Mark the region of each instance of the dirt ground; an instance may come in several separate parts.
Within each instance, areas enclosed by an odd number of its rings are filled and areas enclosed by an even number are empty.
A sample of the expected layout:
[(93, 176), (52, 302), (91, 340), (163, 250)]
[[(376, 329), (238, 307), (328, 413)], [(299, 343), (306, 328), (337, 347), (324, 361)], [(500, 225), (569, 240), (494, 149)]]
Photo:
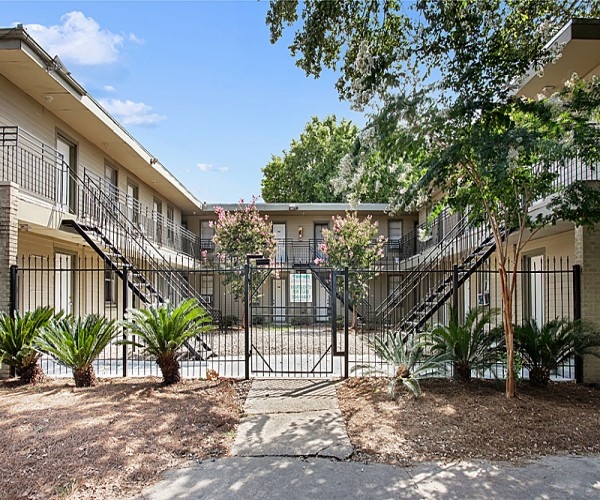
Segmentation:
[(82, 498), (114, 499), (132, 497), (146, 485), (156, 481), (163, 470), (197, 460), (204, 460), (227, 455), (231, 447), (249, 385), (243, 382), (186, 380), (176, 386), (162, 387), (158, 378), (131, 379), (103, 379), (98, 387), (83, 389), (75, 388), (71, 379), (55, 379), (36, 386), (23, 386), (11, 381), (0, 384), (0, 495), (1, 499)]
[[(36, 386), (21, 386), (14, 381), (0, 382), (0, 498), (73, 498), (120, 499), (135, 496), (147, 485), (156, 482), (164, 469), (229, 455), (249, 386), (249, 382), (186, 380), (177, 386), (162, 387), (158, 378), (105, 379), (94, 389), (77, 389), (71, 379), (55, 379)], [(514, 461), (546, 454), (600, 452), (600, 390), (571, 384), (553, 384), (545, 391), (533, 390), (523, 385), (516, 400), (506, 401), (502, 388), (491, 382), (476, 381), (463, 385), (447, 380), (422, 382), (423, 398), (415, 399), (405, 393), (393, 402), (387, 396), (386, 380), (366, 378), (346, 380), (338, 385), (338, 396), (351, 440), (356, 450), (352, 459), (401, 465), (424, 461), (479, 458)]]
[(365, 378), (350, 380), (338, 386), (338, 399), (347, 424), (348, 433), (356, 451), (353, 459), (402, 465), (425, 461), (449, 461), (463, 459), (478, 459), (518, 461), (550, 454), (571, 453), (576, 454), (600, 452), (600, 390), (570, 383), (553, 383), (545, 390), (534, 389), (523, 383), (518, 389), (518, 396), (512, 400), (505, 399), (503, 384), (498, 385), (493, 381), (474, 380), (464, 385), (450, 380), (422, 380), (423, 397), (416, 399), (407, 393), (402, 393), (395, 402), (389, 399), (387, 388), (387, 380)]

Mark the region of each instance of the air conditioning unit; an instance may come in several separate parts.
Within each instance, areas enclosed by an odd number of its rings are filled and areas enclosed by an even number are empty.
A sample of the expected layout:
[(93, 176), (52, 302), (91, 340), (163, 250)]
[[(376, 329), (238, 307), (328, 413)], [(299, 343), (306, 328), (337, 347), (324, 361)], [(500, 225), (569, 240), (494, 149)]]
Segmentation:
[(485, 292), (483, 293), (479, 293), (477, 296), (477, 305), (480, 306), (486, 306), (490, 304), (490, 296), (489, 292)]

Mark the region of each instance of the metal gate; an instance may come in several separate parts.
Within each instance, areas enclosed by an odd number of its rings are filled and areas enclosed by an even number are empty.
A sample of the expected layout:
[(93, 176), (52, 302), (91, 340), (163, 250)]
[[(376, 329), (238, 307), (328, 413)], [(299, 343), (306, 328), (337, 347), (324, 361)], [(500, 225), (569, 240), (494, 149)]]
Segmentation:
[(245, 302), (246, 371), (246, 376), (271, 377), (314, 377), (347, 376), (348, 372), (347, 354), (348, 316), (348, 298), (343, 292), (348, 286), (340, 286), (347, 278), (347, 272), (312, 267), (263, 269), (246, 265)]

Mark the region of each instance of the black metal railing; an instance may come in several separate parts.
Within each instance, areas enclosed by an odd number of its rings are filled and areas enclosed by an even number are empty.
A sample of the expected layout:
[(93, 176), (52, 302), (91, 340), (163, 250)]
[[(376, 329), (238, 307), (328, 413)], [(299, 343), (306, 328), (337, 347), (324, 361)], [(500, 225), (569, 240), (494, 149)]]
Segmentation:
[(84, 168), (81, 174), (72, 171), (65, 161), (62, 154), (52, 147), (17, 126), (0, 126), (0, 180), (9, 180), (15, 182), (25, 192), (50, 203), (66, 212), (75, 212), (78, 201), (73, 190), (73, 179), (78, 176), (91, 182), (109, 198), (112, 206), (118, 206), (121, 212), (128, 215), (137, 225), (146, 238), (158, 246), (196, 258), (200, 257), (199, 239), (195, 234), (162, 213), (158, 212), (129, 196), (96, 173)]

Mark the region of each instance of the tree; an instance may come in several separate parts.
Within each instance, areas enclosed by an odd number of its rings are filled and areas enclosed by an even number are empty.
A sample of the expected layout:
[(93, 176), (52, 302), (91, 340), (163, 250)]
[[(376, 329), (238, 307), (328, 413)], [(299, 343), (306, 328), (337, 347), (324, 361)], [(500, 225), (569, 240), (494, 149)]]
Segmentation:
[[(555, 164), (577, 154), (591, 166), (598, 158), (598, 129), (589, 123), (598, 110), (600, 92), (597, 80), (587, 83), (575, 79), (562, 91), (535, 101), (514, 97), (514, 84), (531, 68), (540, 69), (558, 55), (554, 46), (545, 44), (572, 17), (598, 15), (600, 8), (598, 1), (526, 1), (476, 0), (472, 2), (420, 0), (410, 4), (391, 0), (365, 2), (304, 2), (301, 20), (290, 48), (293, 55), (302, 54), (296, 63), (310, 75), (318, 76), (322, 67), (335, 67), (341, 61), (341, 75), (337, 85), (341, 96), (351, 100), (358, 109), (369, 105), (372, 113), (367, 127), (372, 140), (350, 158), (343, 178), (335, 180), (339, 189), (359, 193), (366, 172), (365, 161), (375, 156), (383, 158), (379, 170), (394, 174), (391, 202), (392, 209), (413, 208), (431, 199), (432, 192), (443, 193), (438, 202), (467, 213), (474, 224), (489, 223), (497, 246), (508, 366), (506, 396), (514, 397), (514, 332), (511, 319), (518, 264), (523, 247), (536, 229), (561, 217), (579, 223), (594, 223), (598, 219), (583, 216), (573, 205), (574, 192), (588, 195), (578, 203), (598, 207), (598, 193), (577, 183), (556, 194)], [(298, 21), (298, 3), (274, 1), (267, 16), (273, 42), (282, 36), (284, 26)], [(529, 209), (536, 200), (553, 195), (550, 215), (533, 217)], [(509, 246), (507, 232), (515, 233)]]
[[(339, 216), (332, 217), (333, 223), (333, 229), (323, 229), (323, 240), (319, 249), (325, 257), (324, 259), (319, 258), (315, 259), (315, 264), (324, 264), (335, 269), (349, 268), (353, 271), (350, 275), (348, 281), (348, 291), (349, 297), (353, 304), (353, 318), (351, 328), (355, 328), (357, 316), (357, 304), (368, 292), (368, 281), (374, 278), (376, 274), (369, 270), (374, 264), (384, 256), (384, 246), (387, 240), (383, 235), (377, 238), (378, 222), (372, 222), (370, 215), (361, 221), (355, 213), (346, 213), (345, 217)], [(370, 272), (360, 272), (368, 269)]]
[[(246, 264), (248, 255), (263, 255), (266, 259), (274, 260), (277, 243), (268, 215), (261, 216), (256, 206), (256, 200), (254, 197), (250, 203), (244, 205), (244, 199), (240, 200), (238, 209), (234, 211), (227, 211), (220, 207), (214, 209), (218, 216), (217, 220), (210, 223), (215, 232), (213, 240), (220, 259), (237, 269), (227, 273), (223, 279), (224, 284), (231, 286), (232, 293), (237, 297), (245, 298), (244, 289), (244, 274), (241, 268)], [(259, 270), (252, 269), (250, 273), (250, 279), (253, 283), (258, 281)], [(240, 300), (240, 316), (242, 316), (244, 302)]]
[[(219, 258), (233, 267), (241, 267), (245, 264), (248, 255), (262, 255), (266, 258), (274, 260), (277, 243), (268, 215), (261, 216), (256, 206), (256, 201), (254, 197), (250, 203), (245, 204), (243, 198), (239, 203), (238, 209), (234, 211), (228, 211), (219, 206), (214, 210), (218, 217), (216, 221), (210, 221), (215, 233), (213, 239)], [(225, 283), (232, 286), (233, 293), (237, 296), (243, 296), (244, 290), (243, 272), (228, 273), (225, 279)]]
[(282, 156), (273, 155), (271, 161), (263, 168), (262, 197), (267, 202), (282, 203), (343, 202), (342, 195), (333, 193), (331, 180), (337, 173), (341, 159), (347, 154), (351, 152), (357, 138), (358, 127), (343, 118), (338, 125), (336, 116), (328, 116), (322, 121), (313, 116), (298, 140), (293, 140), (288, 151), (283, 151)]

